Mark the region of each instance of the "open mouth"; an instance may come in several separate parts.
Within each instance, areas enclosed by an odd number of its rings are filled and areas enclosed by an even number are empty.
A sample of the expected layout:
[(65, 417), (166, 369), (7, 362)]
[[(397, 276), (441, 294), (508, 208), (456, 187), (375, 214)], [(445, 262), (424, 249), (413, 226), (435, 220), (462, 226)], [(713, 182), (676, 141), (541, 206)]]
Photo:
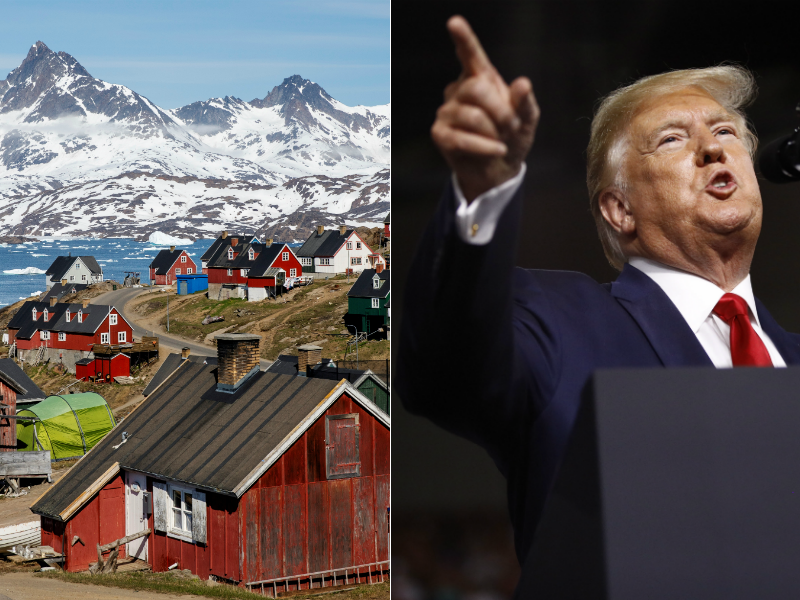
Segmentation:
[(706, 187), (706, 190), (716, 197), (727, 197), (736, 187), (736, 181), (732, 173), (726, 170), (724, 170), (716, 173)]

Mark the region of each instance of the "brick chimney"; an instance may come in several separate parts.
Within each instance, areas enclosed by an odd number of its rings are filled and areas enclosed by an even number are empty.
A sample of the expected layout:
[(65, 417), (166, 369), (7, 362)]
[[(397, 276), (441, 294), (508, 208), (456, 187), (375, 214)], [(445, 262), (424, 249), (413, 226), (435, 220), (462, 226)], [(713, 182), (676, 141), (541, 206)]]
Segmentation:
[(347, 226), (345, 225), (341, 225), (339, 229), (340, 233), (340, 235), (344, 236), (346, 232), (347, 228)]
[(270, 247), (271, 246), (273, 242), (273, 238), (266, 238), (265, 241), (265, 245), (266, 247)]
[(306, 376), (309, 369), (322, 361), (321, 353), (322, 348), (311, 344), (307, 344), (302, 346), (298, 347), (298, 376)]
[(226, 230), (222, 232), (221, 237), (222, 239), (226, 239), (228, 235), (228, 231)]
[(190, 348), (186, 347), (183, 347), (181, 351), (181, 356), (182, 360), (187, 360), (190, 354)]
[(52, 307), (56, 305), (57, 301), (57, 297), (55, 296), (51, 296), (50, 299), (50, 306)]
[(318, 225), (317, 228), (317, 235), (323, 235), (324, 231), (324, 225)]
[(234, 237), (232, 238), (231, 239), (231, 246), (237, 246), (239, 241), (238, 238)]
[(68, 285), (67, 284), (67, 279), (65, 278), (61, 280), (61, 284), (64, 286)]
[(379, 274), (384, 270), (384, 266), (382, 262), (378, 262), (376, 265), (376, 273)]
[(224, 334), (214, 337), (217, 343), (218, 359), (218, 374), (217, 391), (234, 392), (247, 380), (260, 371), (260, 358), (259, 345), (261, 336), (252, 334)]
[(176, 247), (177, 246), (172, 245), (171, 247), (170, 245), (170, 252), (174, 252)]

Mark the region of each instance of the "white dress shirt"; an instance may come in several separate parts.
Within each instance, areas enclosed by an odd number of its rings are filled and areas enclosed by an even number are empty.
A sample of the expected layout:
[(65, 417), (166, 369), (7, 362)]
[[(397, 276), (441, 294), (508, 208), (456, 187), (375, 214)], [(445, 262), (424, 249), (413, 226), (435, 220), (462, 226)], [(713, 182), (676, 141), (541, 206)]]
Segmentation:
[[(633, 257), (628, 262), (652, 279), (665, 293), (677, 308), (695, 334), (716, 368), (732, 368), (730, 344), (730, 326), (713, 314), (713, 310), (725, 292), (709, 281), (695, 275), (641, 257)], [(520, 173), (510, 180), (478, 196), (473, 202), (468, 204), (453, 174), (453, 185), (457, 202), (456, 225), (459, 237), (466, 243), (474, 245), (485, 245), (491, 241), (500, 216), (521, 184), (526, 170), (524, 163)], [(785, 367), (786, 363), (769, 337), (761, 328), (753, 294), (749, 274), (732, 292), (746, 301), (752, 326), (764, 343), (775, 367)]]

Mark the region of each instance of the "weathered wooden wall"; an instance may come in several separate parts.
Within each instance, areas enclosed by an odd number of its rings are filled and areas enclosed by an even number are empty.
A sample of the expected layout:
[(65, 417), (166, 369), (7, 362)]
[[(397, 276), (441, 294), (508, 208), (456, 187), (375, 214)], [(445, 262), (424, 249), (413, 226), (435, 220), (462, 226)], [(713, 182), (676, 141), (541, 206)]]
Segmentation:
[[(0, 451), (16, 451), (17, 444), (16, 425), (16, 420), (12, 419), (4, 419), (0, 418)], [(2, 381), (0, 381), (0, 402), (6, 405), (1, 412), (11, 415), (16, 414), (16, 391), (8, 386)]]

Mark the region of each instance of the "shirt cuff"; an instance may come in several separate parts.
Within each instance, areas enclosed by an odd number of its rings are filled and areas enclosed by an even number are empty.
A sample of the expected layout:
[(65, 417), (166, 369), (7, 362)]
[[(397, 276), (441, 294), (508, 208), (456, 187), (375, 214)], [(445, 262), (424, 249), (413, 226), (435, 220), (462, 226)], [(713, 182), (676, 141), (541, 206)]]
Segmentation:
[(471, 245), (486, 245), (492, 240), (496, 227), (501, 215), (520, 186), (526, 172), (526, 165), (524, 162), (518, 174), (500, 185), (485, 192), (477, 197), (472, 203), (468, 203), (458, 184), (455, 174), (452, 175), (453, 187), (457, 203), (455, 221), (458, 234), (462, 241)]

